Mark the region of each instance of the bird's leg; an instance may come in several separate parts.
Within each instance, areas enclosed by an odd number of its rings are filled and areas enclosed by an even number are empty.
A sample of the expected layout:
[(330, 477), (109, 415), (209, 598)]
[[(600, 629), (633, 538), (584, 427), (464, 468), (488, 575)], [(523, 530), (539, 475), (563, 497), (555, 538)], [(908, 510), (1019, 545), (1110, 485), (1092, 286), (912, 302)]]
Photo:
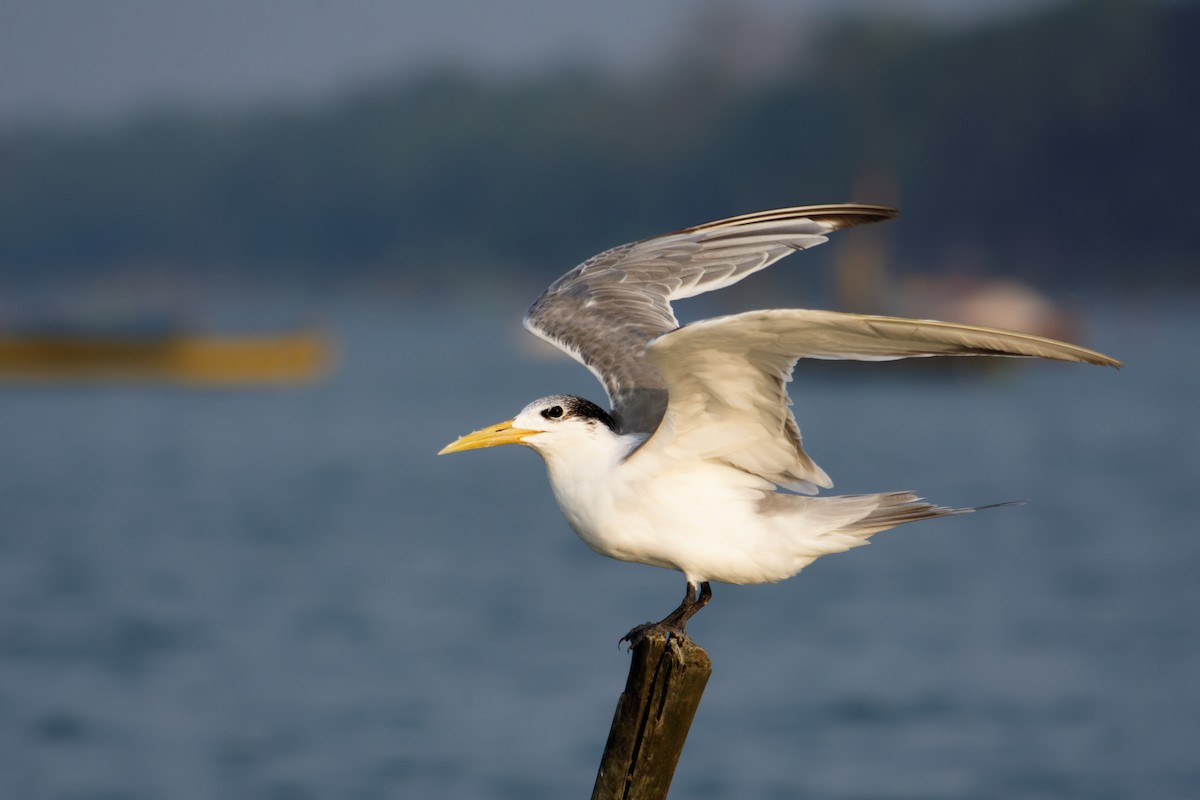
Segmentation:
[(631, 649), (648, 635), (654, 634), (669, 637), (687, 638), (685, 627), (692, 616), (709, 602), (713, 593), (708, 580), (700, 583), (699, 594), (695, 585), (690, 582), (686, 584), (685, 595), (679, 606), (659, 622), (642, 624), (633, 628), (618, 643), (629, 642)]

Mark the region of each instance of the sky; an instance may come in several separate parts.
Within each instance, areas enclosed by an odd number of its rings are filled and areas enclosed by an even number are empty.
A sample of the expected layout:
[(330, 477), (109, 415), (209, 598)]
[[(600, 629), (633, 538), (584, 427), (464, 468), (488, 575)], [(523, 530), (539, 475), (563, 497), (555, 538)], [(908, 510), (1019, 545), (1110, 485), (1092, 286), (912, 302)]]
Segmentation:
[[(607, 0), (603, 3), (573, 3), (562, 0), (429, 0), (423, 3), (391, 0), (0, 0), (0, 130), (47, 122), (102, 123), (154, 105), (236, 107), (271, 98), (300, 100), (327, 95), (357, 82), (422, 70), (434, 64), (461, 64), (484, 72), (506, 75), (532, 71), (567, 60), (600, 65), (618, 72), (635, 73), (674, 53), (701, 8), (718, 6), (717, 0)], [(829, 9), (882, 8), (917, 12), (945, 24), (966, 24), (1050, 0), (727, 0), (718, 5), (742, 9), (765, 25), (798, 26)]]

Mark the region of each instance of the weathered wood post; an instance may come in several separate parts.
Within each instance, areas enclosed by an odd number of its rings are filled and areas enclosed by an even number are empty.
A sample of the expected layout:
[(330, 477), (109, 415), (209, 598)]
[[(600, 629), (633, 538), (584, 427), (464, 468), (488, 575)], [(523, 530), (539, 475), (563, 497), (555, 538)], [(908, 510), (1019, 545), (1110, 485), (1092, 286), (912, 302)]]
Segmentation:
[(661, 800), (666, 797), (679, 757), (711, 671), (711, 662), (704, 650), (687, 638), (668, 640), (660, 636), (647, 636), (634, 647), (626, 687), (619, 698), (591, 800)]

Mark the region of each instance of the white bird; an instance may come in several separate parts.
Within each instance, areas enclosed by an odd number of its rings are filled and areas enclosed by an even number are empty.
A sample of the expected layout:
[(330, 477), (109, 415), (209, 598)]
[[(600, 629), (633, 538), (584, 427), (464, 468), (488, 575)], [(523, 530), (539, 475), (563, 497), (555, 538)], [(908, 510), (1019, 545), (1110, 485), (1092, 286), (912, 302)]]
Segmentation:
[(869, 536), (903, 523), (978, 510), (935, 506), (908, 492), (812, 497), (833, 482), (804, 450), (785, 387), (798, 358), (876, 360), (941, 355), (1038, 357), (1119, 367), (1118, 360), (1081, 347), (1028, 334), (950, 323), (799, 309), (755, 311), (679, 325), (669, 302), (728, 286), (790, 254), (827, 241), (827, 235), (842, 228), (889, 219), (898, 212), (876, 205), (839, 204), (777, 209), (725, 219), (613, 248), (590, 258), (557, 280), (538, 298), (524, 318), (525, 327), (586, 365), (606, 387), (613, 413), (579, 397), (558, 395), (532, 401), (515, 418), (464, 436), (443, 448), (441, 454), (505, 444), (529, 446), (544, 459), (555, 498), (573, 531), (597, 554), (677, 570), (685, 575), (686, 591), (680, 606), (659, 622), (637, 626), (622, 639), (634, 644), (649, 633), (684, 636), (686, 623), (711, 597), (710, 580), (742, 585), (775, 582), (792, 576), (819, 557), (866, 544)]

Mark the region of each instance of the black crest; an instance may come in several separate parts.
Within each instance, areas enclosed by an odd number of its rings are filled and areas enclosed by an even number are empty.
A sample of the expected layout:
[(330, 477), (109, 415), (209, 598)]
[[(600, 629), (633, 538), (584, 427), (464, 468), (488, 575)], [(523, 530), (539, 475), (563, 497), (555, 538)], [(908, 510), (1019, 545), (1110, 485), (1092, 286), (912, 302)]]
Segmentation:
[(554, 404), (547, 408), (542, 410), (541, 414), (548, 419), (574, 417), (598, 421), (603, 424), (611, 431), (616, 432), (616, 426), (614, 420), (605, 410), (588, 400), (575, 396), (563, 396), (554, 399)]

